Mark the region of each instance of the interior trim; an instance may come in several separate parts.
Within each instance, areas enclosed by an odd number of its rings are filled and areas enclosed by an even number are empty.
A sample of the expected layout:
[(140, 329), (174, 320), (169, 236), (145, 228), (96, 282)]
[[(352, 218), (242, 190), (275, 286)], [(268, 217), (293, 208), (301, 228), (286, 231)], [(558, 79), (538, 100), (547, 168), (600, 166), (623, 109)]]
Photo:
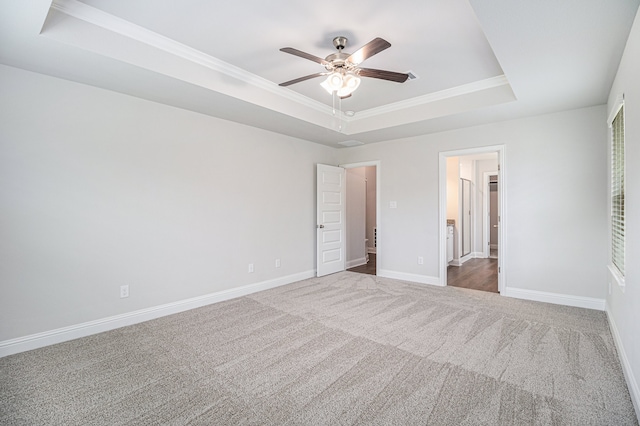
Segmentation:
[(177, 313), (224, 301), (277, 287), (310, 278), (315, 277), (315, 270), (311, 270), (244, 286), (157, 306), (147, 308), (135, 311), (39, 333), (0, 342), (0, 357), (6, 356), (59, 343), (131, 325)]
[(357, 119), (363, 119), (382, 115), (401, 110), (435, 102), (464, 95), (489, 89), (505, 86), (510, 86), (505, 74), (494, 77), (458, 86), (397, 102), (388, 104), (362, 111), (357, 113)]
[(54, 0), (51, 5), (52, 9), (69, 16), (83, 21), (136, 41), (140, 42), (191, 62), (197, 64), (239, 80), (250, 85), (272, 93), (329, 115), (332, 115), (332, 108), (289, 89), (285, 89), (270, 81), (226, 62), (152, 31), (83, 3), (76, 0)]
[(442, 286), (438, 277), (423, 275), (400, 272), (382, 269), (378, 270), (378, 276), (382, 277), (423, 284), (433, 285), (438, 286)]
[(623, 372), (636, 413), (637, 417), (640, 418), (640, 387), (635, 379), (630, 362), (627, 356), (612, 313), (611, 312), (609, 303), (606, 301), (605, 310), (611, 331), (621, 364)]
[(508, 287), (501, 293), (505, 296), (519, 299), (535, 301), (555, 304), (604, 311), (605, 309), (605, 299), (587, 297), (561, 294), (509, 287)]
[[(56, 33), (41, 30), (41, 34), (104, 55), (106, 46), (121, 46), (123, 37), (144, 46), (159, 50), (173, 57), (224, 75), (245, 83), (244, 89), (217, 84), (218, 80), (210, 77), (206, 84), (197, 78), (197, 72), (175, 74), (165, 60), (162, 66), (142, 59), (140, 54), (133, 55), (135, 59), (111, 52), (108, 56), (174, 78), (288, 115), (318, 126), (334, 131), (334, 114), (331, 106), (303, 95), (291, 89), (282, 87), (271, 81), (165, 36), (76, 0), (53, 0), (49, 9), (80, 21), (103, 29), (115, 35), (112, 40), (102, 39), (99, 45), (92, 44), (85, 39), (83, 30), (73, 27), (73, 22), (69, 21), (67, 31)], [(508, 80), (503, 74), (493, 77), (358, 112), (352, 118), (342, 113), (339, 118), (344, 125), (337, 133), (352, 135), (464, 112), (472, 108), (478, 108), (512, 101), (516, 99)], [(264, 92), (277, 97), (268, 101), (264, 99)], [(379, 121), (380, 116), (387, 116), (390, 120)], [(299, 105), (308, 108), (300, 110), (295, 105)], [(284, 100), (294, 105), (281, 104)], [(442, 102), (447, 103), (442, 110)], [(317, 117), (313, 112), (322, 114)]]

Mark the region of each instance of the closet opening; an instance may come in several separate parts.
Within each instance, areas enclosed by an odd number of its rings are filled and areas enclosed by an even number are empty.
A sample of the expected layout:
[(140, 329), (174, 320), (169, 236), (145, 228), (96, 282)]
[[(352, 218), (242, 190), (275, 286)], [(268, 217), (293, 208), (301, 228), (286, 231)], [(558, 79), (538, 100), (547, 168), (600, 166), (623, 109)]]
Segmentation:
[(378, 164), (362, 163), (361, 165), (345, 166), (346, 172), (346, 257), (346, 267), (348, 271), (372, 275), (377, 275), (378, 261), (378, 226), (377, 222), (378, 214), (378, 191), (379, 177)]

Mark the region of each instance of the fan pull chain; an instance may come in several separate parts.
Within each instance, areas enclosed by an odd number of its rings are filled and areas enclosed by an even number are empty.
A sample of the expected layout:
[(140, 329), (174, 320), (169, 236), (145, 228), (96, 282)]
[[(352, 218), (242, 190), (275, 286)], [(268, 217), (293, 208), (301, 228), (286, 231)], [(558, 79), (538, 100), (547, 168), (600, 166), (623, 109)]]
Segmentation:
[(338, 96), (337, 97), (337, 92), (334, 92), (334, 96), (338, 98), (338, 131), (341, 132), (342, 132), (342, 121), (341, 106), (342, 98)]
[(336, 115), (336, 103), (337, 93), (338, 92), (334, 91), (332, 93), (332, 113), (335, 118)]
[(337, 91), (332, 91), (332, 113), (337, 121), (337, 129), (340, 133), (343, 127), (342, 124), (343, 123), (342, 116), (341, 105), (342, 99), (337, 95)]

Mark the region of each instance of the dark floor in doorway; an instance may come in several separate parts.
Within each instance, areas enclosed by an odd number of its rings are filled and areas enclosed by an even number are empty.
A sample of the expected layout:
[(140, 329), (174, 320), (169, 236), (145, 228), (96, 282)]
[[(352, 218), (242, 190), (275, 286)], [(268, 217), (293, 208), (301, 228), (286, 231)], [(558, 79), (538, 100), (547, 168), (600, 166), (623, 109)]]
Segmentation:
[(347, 269), (348, 271), (353, 272), (361, 273), (365, 274), (376, 275), (376, 254), (370, 252), (369, 256), (369, 260), (367, 264)]

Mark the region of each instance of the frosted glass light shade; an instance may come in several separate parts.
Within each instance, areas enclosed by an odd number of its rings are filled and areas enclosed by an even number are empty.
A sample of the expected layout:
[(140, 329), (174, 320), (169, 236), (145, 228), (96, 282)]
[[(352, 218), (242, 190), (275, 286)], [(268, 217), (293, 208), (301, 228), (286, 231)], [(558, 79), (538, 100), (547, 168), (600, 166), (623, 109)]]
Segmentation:
[(341, 74), (335, 72), (329, 75), (329, 76), (321, 85), (330, 94), (341, 89), (343, 86), (343, 78)]
[(338, 96), (343, 97), (347, 96), (357, 89), (360, 84), (360, 79), (357, 75), (350, 73), (345, 74), (344, 76), (338, 72), (334, 72), (324, 81), (320, 85), (330, 94), (336, 91)]
[(342, 87), (337, 91), (337, 95), (341, 97), (349, 96), (352, 93), (359, 87), (361, 79), (355, 75), (351, 74), (347, 74), (344, 78)]

